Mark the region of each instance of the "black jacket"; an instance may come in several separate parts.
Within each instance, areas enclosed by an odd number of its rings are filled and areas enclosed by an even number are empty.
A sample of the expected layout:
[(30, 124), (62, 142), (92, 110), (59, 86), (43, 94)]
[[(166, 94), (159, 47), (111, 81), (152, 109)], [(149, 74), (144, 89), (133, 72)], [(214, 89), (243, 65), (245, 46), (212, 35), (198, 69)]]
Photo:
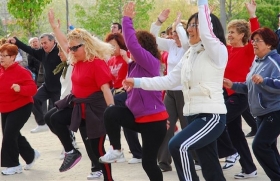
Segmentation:
[(16, 45), (21, 49), (41, 62), (42, 62), (44, 71), (44, 83), (48, 91), (52, 92), (56, 92), (61, 91), (61, 88), (60, 77), (62, 73), (62, 71), (59, 73), (55, 75), (54, 75), (53, 71), (56, 67), (57, 65), (61, 63), (60, 57), (58, 55), (59, 50), (57, 46), (56, 45), (50, 53), (47, 53), (41, 48), (37, 50), (34, 49), (29, 46), (26, 45), (19, 40), (15, 37), (16, 41), (15, 45)]

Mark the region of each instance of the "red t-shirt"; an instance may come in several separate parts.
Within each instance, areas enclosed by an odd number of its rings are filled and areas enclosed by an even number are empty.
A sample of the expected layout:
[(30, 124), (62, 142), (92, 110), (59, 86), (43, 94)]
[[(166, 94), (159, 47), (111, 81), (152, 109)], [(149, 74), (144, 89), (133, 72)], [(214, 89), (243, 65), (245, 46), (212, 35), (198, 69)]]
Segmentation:
[(113, 88), (117, 89), (122, 87), (122, 81), (126, 78), (128, 70), (128, 65), (124, 59), (120, 55), (118, 56), (114, 56), (109, 59), (107, 63), (111, 71), (111, 73), (113, 76)]

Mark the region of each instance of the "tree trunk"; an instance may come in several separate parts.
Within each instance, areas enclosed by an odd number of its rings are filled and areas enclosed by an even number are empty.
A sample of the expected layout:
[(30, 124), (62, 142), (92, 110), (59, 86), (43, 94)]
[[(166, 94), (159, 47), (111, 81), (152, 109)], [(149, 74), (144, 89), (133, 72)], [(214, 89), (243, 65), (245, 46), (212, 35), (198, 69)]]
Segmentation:
[(226, 34), (226, 13), (225, 6), (226, 0), (220, 0), (220, 19), (223, 29), (224, 27), (224, 31)]

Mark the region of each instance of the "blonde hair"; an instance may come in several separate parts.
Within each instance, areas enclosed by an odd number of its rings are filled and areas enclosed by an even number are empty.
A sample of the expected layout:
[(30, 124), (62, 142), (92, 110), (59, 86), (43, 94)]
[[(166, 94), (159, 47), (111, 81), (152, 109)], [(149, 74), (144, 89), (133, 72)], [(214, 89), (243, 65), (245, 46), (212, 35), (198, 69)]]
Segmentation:
[[(67, 35), (67, 40), (70, 41), (76, 41), (82, 43), (80, 44), (84, 44), (85, 54), (86, 52), (86, 59), (83, 61), (91, 61), (96, 57), (97, 57), (104, 60), (109, 59), (111, 55), (114, 51), (114, 47), (111, 44), (104, 42), (96, 37), (91, 35), (91, 34), (84, 29), (78, 28), (73, 29), (75, 30), (70, 31)], [(72, 63), (75, 63), (79, 60), (76, 60), (74, 56), (70, 52), (69, 57)]]
[(238, 34), (240, 34), (244, 33), (244, 35), (242, 39), (242, 42), (244, 45), (248, 43), (250, 36), (251, 32), (250, 34), (250, 25), (246, 20), (240, 19), (237, 19), (230, 21), (227, 26), (227, 29), (234, 28), (235, 28)]

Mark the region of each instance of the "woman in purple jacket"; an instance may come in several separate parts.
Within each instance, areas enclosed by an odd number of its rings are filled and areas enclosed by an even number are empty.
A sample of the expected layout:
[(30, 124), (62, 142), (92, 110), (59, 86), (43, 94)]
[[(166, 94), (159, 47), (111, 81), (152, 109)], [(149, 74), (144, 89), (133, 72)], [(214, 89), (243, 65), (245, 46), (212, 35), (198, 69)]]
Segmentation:
[[(99, 161), (105, 163), (121, 162), (125, 160), (121, 150), (120, 135), (120, 126), (139, 132), (142, 137), (142, 165), (148, 176), (151, 181), (162, 181), (163, 179), (162, 173), (157, 164), (157, 153), (166, 133), (166, 121), (168, 117), (165, 107), (162, 101), (161, 91), (148, 91), (140, 89), (134, 89), (130, 91), (129, 90), (126, 102), (126, 106), (118, 106), (112, 105), (107, 108), (104, 115), (105, 126), (113, 149), (108, 151), (104, 156), (100, 157)], [(127, 47), (131, 54), (131, 61), (129, 69), (130, 69), (128, 77), (152, 77), (160, 75), (160, 52), (158, 51), (155, 37), (147, 31), (134, 31), (132, 19), (136, 15), (134, 10), (135, 4), (130, 2), (124, 6), (122, 23), (123, 29), (123, 33)]]

